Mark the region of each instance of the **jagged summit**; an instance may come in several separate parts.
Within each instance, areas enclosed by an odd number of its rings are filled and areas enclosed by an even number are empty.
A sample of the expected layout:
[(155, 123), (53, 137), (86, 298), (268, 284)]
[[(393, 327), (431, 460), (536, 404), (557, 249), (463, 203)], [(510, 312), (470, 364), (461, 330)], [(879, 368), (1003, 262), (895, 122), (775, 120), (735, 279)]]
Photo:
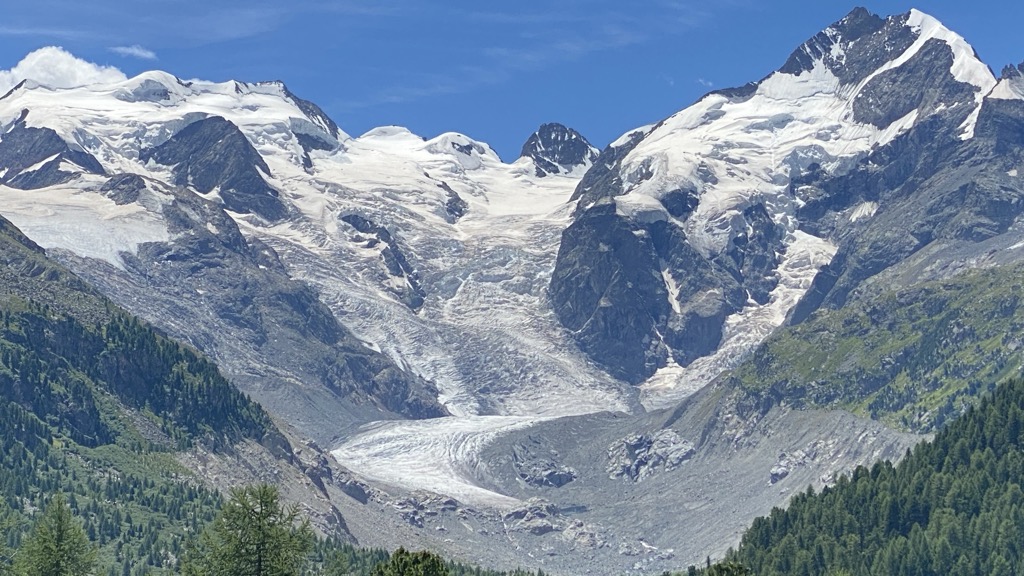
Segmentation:
[(524, 143), (520, 156), (522, 158), (530, 158), (535, 162), (536, 176), (541, 177), (554, 174), (568, 173), (591, 167), (599, 152), (577, 131), (557, 123), (545, 123)]

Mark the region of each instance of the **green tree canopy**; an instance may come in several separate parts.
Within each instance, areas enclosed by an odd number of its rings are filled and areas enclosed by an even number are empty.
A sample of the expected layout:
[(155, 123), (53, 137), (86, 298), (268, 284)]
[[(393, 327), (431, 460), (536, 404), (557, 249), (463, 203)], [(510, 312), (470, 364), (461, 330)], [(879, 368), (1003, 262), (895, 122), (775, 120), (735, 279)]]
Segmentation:
[(297, 576), (302, 572), (314, 543), (314, 535), (307, 521), (299, 522), (296, 507), (286, 507), (281, 504), (277, 487), (265, 484), (232, 490), (230, 500), (225, 503), (216, 519), (204, 530), (195, 546), (188, 553), (183, 564), (183, 573), (190, 576)]
[(380, 563), (375, 566), (372, 576), (448, 576), (449, 572), (443, 560), (438, 556), (428, 551), (410, 552), (400, 547), (391, 557), (389, 561)]
[(65, 498), (62, 494), (58, 494), (51, 501), (34, 525), (31, 533), (15, 557), (15, 573), (21, 576), (86, 576), (94, 573), (96, 562), (95, 549), (90, 543), (82, 526), (73, 516)]

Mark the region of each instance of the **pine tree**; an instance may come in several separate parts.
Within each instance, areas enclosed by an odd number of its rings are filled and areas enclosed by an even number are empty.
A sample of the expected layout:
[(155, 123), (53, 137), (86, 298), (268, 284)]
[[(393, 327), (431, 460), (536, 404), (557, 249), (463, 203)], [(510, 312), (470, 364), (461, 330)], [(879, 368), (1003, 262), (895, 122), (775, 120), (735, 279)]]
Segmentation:
[(444, 562), (438, 555), (425, 551), (412, 553), (400, 548), (391, 556), (389, 561), (379, 563), (373, 568), (372, 576), (449, 576), (449, 571)]
[(84, 576), (93, 574), (96, 564), (95, 549), (90, 543), (81, 524), (74, 519), (71, 510), (62, 494), (58, 494), (51, 501), (42, 515), (35, 524), (29, 537), (22, 545), (15, 559), (15, 573), (20, 576)]
[(230, 500), (226, 502), (215, 520), (202, 533), (199, 540), (188, 553), (182, 567), (183, 574), (190, 576), (298, 576), (306, 563), (315, 539), (307, 520), (299, 524), (297, 508), (282, 506), (277, 488), (266, 484), (232, 490)]

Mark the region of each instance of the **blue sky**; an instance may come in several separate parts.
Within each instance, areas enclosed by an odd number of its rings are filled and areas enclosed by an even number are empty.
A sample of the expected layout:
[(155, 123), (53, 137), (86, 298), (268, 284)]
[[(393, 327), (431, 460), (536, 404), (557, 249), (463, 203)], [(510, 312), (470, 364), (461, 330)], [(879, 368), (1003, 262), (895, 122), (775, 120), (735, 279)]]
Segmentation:
[(11, 69), (28, 53), (44, 46), (57, 45), (88, 61), (116, 67), (130, 76), (149, 69), (162, 69), (182, 77), (212, 80), (283, 80), (296, 94), (320, 104), (349, 134), (357, 135), (378, 125), (397, 124), (429, 137), (447, 131), (459, 131), (491, 144), (505, 160), (515, 159), (522, 143), (539, 124), (553, 121), (571, 125), (601, 147), (630, 129), (656, 121), (688, 105), (710, 89), (734, 86), (759, 79), (781, 65), (796, 46), (859, 4), (883, 16), (919, 7), (965, 37), (997, 73), (1004, 64), (1024, 62), (1024, 44), (1018, 23), (1024, 22), (1024, 3), (1017, 1), (923, 1), (916, 4), (888, 1), (850, 3), (803, 0), (757, 1), (650, 0), (634, 3), (609, 0), (525, 0), (493, 3), (392, 0), (38, 0), (7, 3), (0, 28), (0, 69)]

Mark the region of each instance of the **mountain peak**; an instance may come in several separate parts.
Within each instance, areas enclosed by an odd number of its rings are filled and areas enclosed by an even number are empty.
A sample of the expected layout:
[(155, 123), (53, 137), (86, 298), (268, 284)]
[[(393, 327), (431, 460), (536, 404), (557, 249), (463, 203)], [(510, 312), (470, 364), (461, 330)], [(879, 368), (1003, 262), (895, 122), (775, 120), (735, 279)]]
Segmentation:
[(988, 94), (987, 98), (998, 100), (1024, 100), (1024, 62), (1016, 66), (1012, 65), (1007, 65), (1002, 69), (999, 81), (996, 87)]
[(580, 167), (589, 167), (597, 157), (598, 151), (577, 131), (557, 123), (544, 123), (524, 144), (520, 157), (530, 157), (535, 163), (537, 176), (542, 177), (554, 174), (569, 173)]
[(886, 18), (875, 15), (863, 8), (856, 8), (844, 17), (807, 41), (794, 51), (779, 72), (798, 76), (822, 64), (845, 85), (857, 84), (882, 70), (900, 65), (924, 50), (934, 40), (947, 44), (954, 59), (951, 70), (956, 80), (976, 86), (987, 92), (994, 84), (994, 76), (985, 64), (980, 61), (972, 47), (959, 35), (945, 27), (938, 19), (916, 9)]
[(1015, 66), (1011, 64), (1003, 67), (1000, 76), (1000, 80), (1006, 80), (1020, 78), (1024, 75), (1024, 62)]

